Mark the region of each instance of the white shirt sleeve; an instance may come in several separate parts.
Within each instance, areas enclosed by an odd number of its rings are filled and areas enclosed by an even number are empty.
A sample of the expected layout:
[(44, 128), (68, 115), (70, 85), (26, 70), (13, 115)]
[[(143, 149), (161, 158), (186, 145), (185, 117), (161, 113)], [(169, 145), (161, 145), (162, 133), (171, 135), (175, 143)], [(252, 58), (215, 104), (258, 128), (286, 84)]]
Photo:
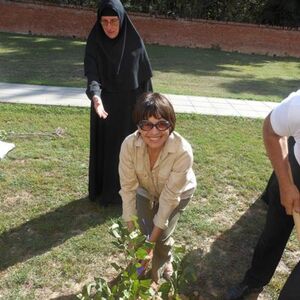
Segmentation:
[(288, 102), (284, 101), (283, 100), (271, 113), (270, 120), (272, 128), (277, 135), (282, 136), (288, 136), (290, 135), (288, 123), (288, 113), (289, 107)]
[(272, 112), (270, 118), (271, 124), (274, 132), (280, 136), (294, 136), (299, 132), (300, 120), (300, 90), (295, 93), (292, 93), (277, 106)]

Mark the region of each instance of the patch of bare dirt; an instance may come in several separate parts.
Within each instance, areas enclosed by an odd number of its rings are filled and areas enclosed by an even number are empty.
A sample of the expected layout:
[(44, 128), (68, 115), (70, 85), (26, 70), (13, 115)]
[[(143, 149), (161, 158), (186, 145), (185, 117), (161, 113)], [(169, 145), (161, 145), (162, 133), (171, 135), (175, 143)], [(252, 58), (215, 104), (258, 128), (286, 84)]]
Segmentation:
[(21, 191), (21, 192), (15, 195), (9, 195), (3, 198), (1, 205), (1, 209), (3, 212), (12, 210), (12, 209), (20, 204), (23, 206), (32, 202), (33, 196), (32, 194), (26, 191)]

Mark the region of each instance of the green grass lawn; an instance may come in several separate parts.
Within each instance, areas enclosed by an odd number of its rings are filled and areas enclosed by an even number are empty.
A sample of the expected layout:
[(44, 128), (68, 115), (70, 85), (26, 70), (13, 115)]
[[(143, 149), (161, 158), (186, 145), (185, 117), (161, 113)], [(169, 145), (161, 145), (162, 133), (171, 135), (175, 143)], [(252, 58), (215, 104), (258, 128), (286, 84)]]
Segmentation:
[[(17, 145), (0, 164), (0, 299), (11, 300), (51, 299), (62, 300), (72, 300), (86, 282), (90, 282), (94, 276), (103, 276), (110, 280), (115, 274), (109, 264), (119, 259), (119, 253), (111, 243), (108, 226), (121, 215), (121, 207), (100, 208), (86, 198), (89, 148), (89, 109), (77, 108), (0, 104), (0, 138)], [(196, 194), (180, 221), (175, 236), (178, 244), (185, 244), (188, 248), (186, 259), (191, 260), (197, 271), (197, 282), (191, 282), (189, 293), (198, 292), (206, 300), (220, 299), (226, 288), (240, 279), (250, 262), (253, 247), (262, 228), (266, 209), (258, 199), (272, 170), (264, 151), (261, 132), (262, 120), (240, 118), (179, 114), (177, 130), (191, 142), (194, 150), (195, 162), (194, 167), (198, 182)], [(274, 101), (279, 101), (300, 86), (300, 60), (295, 58), (283, 58), (223, 52), (211, 49), (192, 49), (146, 45), (154, 71), (153, 81), (155, 90), (165, 93)], [(0, 82), (52, 85), (56, 86), (85, 87), (86, 81), (83, 74), (84, 41), (79, 40), (0, 33)], [(293, 234), (273, 279), (262, 295), (263, 299), (277, 299), (279, 291), (300, 254), (297, 240)], [(62, 134), (56, 134), (58, 128)]]
[[(16, 146), (0, 164), (0, 298), (6, 300), (25, 299), (73, 299), (85, 283), (90, 282), (94, 276), (102, 276), (108, 279), (115, 275), (109, 263), (119, 259), (119, 251), (112, 245), (108, 229), (112, 222), (121, 216), (121, 207), (101, 208), (87, 200), (87, 182), (89, 143), (89, 110), (84, 108), (56, 107), (25, 105), (0, 104), (0, 133), (9, 142), (13, 142)], [(188, 248), (186, 258), (191, 260), (197, 271), (197, 281), (190, 284), (190, 292), (198, 291), (205, 300), (220, 299), (226, 288), (240, 279), (250, 262), (253, 247), (262, 228), (265, 214), (265, 208), (261, 200), (257, 200), (267, 181), (271, 168), (264, 151), (261, 134), (262, 120), (240, 118), (179, 114), (177, 130), (190, 141), (193, 147), (195, 159), (194, 167), (198, 182), (196, 194), (180, 221), (175, 236), (178, 244), (185, 244)], [(277, 299), (279, 291), (291, 269), (299, 259), (299, 246), (294, 234), (284, 254), (283, 260), (270, 284), (263, 293), (263, 299)], [(62, 135), (54, 134), (59, 127)]]
[[(291, 92), (300, 88), (300, 58), (284, 58), (224, 52), (212, 49), (194, 49), (170, 47), (154, 45), (146, 45), (153, 68), (154, 74), (153, 81), (155, 90), (163, 93), (245, 99), (250, 99), (262, 101), (280, 101)], [(0, 33), (0, 82), (8, 82), (78, 87), (85, 87), (86, 81), (83, 74), (83, 62), (85, 42), (80, 40), (45, 37)]]

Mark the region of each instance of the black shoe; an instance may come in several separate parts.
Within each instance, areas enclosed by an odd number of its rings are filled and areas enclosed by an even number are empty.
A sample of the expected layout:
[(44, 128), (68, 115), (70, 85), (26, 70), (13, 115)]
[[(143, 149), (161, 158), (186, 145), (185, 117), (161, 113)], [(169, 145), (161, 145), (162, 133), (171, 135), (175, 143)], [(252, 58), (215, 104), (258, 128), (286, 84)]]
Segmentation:
[(244, 283), (240, 283), (235, 286), (234, 286), (229, 289), (228, 290), (225, 296), (225, 300), (240, 300), (244, 299), (245, 296), (252, 294), (258, 294), (263, 291), (263, 287), (251, 287)]

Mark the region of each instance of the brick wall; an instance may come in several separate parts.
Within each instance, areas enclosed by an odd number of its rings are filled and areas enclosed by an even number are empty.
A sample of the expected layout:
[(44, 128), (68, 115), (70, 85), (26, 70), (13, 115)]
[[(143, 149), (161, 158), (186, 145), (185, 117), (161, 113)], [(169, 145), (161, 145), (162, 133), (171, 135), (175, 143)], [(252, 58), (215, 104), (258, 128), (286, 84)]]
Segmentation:
[[(231, 23), (208, 21), (203, 20), (195, 21), (175, 20), (137, 15), (131, 15), (130, 17), (146, 43), (153, 44), (188, 47), (210, 48), (214, 47), (227, 51), (238, 51), (244, 53), (251, 53), (286, 56), (300, 57), (300, 30), (286, 30), (276, 27), (260, 26), (248, 24)], [(94, 10), (41, 5), (11, 2), (10, 1), (0, 0), (0, 31), (42, 35), (73, 37), (85, 39), (93, 25), (96, 19), (96, 13)]]

